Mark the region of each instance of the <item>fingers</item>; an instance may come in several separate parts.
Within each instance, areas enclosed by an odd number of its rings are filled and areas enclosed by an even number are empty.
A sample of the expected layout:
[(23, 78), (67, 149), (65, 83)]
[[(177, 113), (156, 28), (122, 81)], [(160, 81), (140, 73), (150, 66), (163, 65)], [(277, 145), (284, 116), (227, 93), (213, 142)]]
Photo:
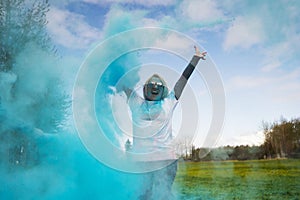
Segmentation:
[(201, 59), (206, 60), (205, 55), (206, 57), (207, 52), (203, 52), (200, 54), (201, 56), (200, 55)]
[(206, 60), (205, 55), (206, 57), (207, 52), (203, 52), (201, 53), (196, 45), (194, 45), (195, 53), (195, 54), (201, 58), (201, 59)]
[(194, 46), (195, 52), (196, 54), (200, 54), (200, 52), (197, 46)]

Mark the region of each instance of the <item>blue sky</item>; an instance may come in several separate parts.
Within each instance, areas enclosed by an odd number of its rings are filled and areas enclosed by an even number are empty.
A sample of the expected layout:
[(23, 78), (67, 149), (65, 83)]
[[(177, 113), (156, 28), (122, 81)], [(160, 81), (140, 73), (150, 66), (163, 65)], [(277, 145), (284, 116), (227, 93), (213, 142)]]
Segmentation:
[[(222, 134), (217, 145), (258, 144), (263, 140), (261, 132), (262, 120), (270, 122), (277, 120), (282, 116), (288, 118), (300, 117), (300, 36), (299, 13), (300, 5), (299, 1), (293, 0), (262, 1), (248, 0), (241, 1), (237, 0), (189, 0), (185, 1), (171, 0), (147, 0), (143, 1), (135, 0), (108, 0), (104, 1), (96, 0), (70, 0), (61, 2), (57, 0), (50, 0), (51, 8), (48, 14), (48, 29), (66, 64), (63, 74), (71, 88), (80, 65), (90, 49), (100, 42), (112, 35), (125, 30), (143, 27), (152, 27), (169, 28), (185, 34), (197, 41), (204, 48), (219, 70), (224, 85), (226, 96), (226, 118)], [(181, 41), (173, 38), (172, 42), (181, 46)], [(192, 87), (198, 88), (192, 84), (197, 84), (195, 76), (191, 83)], [(200, 139), (196, 139), (196, 145), (201, 143)]]

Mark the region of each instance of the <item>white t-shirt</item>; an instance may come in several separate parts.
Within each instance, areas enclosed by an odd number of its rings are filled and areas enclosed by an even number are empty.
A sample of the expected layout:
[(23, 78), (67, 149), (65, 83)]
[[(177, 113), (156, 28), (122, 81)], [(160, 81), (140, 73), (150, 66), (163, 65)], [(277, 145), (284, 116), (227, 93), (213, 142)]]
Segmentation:
[[(171, 144), (172, 138), (172, 118), (173, 112), (178, 102), (175, 97), (173, 91), (165, 98), (161, 101), (148, 101), (141, 97), (135, 92), (132, 93), (128, 101), (128, 103), (132, 113), (133, 129), (133, 146), (132, 151), (135, 153), (140, 153), (144, 154), (143, 161), (152, 161), (171, 160), (176, 159), (175, 151)], [(151, 156), (147, 156), (148, 153), (152, 153)]]

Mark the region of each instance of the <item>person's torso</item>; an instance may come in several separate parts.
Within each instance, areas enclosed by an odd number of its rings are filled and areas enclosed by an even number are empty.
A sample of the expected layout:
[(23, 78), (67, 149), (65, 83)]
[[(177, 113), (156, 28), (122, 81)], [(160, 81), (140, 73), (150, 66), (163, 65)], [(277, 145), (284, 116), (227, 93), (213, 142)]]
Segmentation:
[[(158, 152), (156, 156), (151, 158), (151, 160), (158, 160), (175, 159), (175, 154), (173, 149), (171, 145), (172, 137), (172, 117), (173, 111), (177, 103), (172, 93), (168, 97), (161, 101), (147, 101), (142, 98), (135, 93), (131, 97), (129, 100), (129, 105), (132, 113), (133, 131), (133, 151), (136, 153), (146, 153)], [(165, 152), (161, 154), (159, 152)]]

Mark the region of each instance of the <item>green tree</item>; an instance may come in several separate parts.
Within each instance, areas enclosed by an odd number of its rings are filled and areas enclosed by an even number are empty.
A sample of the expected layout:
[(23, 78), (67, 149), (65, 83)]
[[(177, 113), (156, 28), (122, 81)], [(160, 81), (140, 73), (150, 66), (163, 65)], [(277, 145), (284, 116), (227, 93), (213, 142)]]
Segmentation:
[[(0, 0), (0, 77), (3, 81), (0, 80), (0, 108), (1, 102), (7, 101), (6, 105), (17, 110), (15, 118), (26, 121), (33, 126), (47, 132), (57, 132), (61, 127), (66, 118), (66, 113), (67, 109), (70, 105), (69, 97), (65, 93), (62, 87), (62, 82), (58, 76), (54, 73), (57, 62), (56, 52), (46, 28), (47, 20), (46, 16), (50, 6), (48, 0)], [(31, 99), (26, 104), (22, 101), (27, 97)], [(36, 88), (43, 85), (39, 91)]]
[(69, 98), (65, 93), (62, 86), (62, 81), (58, 76), (56, 72), (57, 59), (54, 46), (52, 45), (50, 37), (47, 33), (46, 26), (47, 22), (46, 15), (49, 10), (49, 5), (48, 0), (0, 0), (0, 147), (0, 152), (1, 164), (7, 165), (10, 169), (14, 169), (18, 167), (28, 167), (39, 164), (40, 156), (40, 146), (37, 139), (43, 136), (40, 133), (44, 132), (51, 133), (60, 131), (63, 126), (66, 119), (66, 112), (70, 104)]
[(45, 50), (54, 52), (54, 48), (51, 45), (51, 40), (46, 30), (47, 19), (46, 18), (46, 14), (49, 10), (49, 5), (48, 0), (40, 0), (42, 1), (34, 0), (1, 0), (0, 3), (0, 71), (7, 71), (11, 70), (14, 66), (16, 57), (25, 47), (29, 43), (34, 43)]

